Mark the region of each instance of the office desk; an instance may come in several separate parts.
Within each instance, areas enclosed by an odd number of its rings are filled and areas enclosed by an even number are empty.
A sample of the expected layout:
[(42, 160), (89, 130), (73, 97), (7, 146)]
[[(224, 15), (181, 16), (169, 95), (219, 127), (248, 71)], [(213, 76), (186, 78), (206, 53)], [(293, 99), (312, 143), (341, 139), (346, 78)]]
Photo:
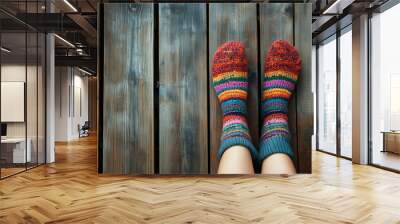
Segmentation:
[(400, 132), (384, 131), (386, 132), (382, 132), (383, 134), (383, 151), (381, 152), (391, 152), (393, 153), (400, 154)]
[(25, 138), (8, 138), (4, 139), (1, 139), (1, 153), (2, 159), (3, 159), (8, 163), (12, 163), (17, 164), (22, 163), (31, 162), (31, 147), (32, 143), (30, 138), (27, 138), (26, 142), (28, 143), (26, 149), (26, 153), (25, 150)]

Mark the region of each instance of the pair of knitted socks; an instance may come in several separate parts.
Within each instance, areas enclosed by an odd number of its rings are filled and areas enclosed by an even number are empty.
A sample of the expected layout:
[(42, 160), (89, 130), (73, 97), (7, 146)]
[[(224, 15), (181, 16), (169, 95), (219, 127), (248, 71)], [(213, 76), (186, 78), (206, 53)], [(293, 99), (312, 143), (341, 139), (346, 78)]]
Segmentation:
[(272, 45), (265, 58), (263, 82), (262, 87), (262, 113), (263, 121), (262, 132), (260, 140), (260, 148), (258, 152), (252, 143), (246, 117), (247, 113), (248, 77), (248, 63), (245, 53), (245, 47), (239, 42), (227, 42), (221, 45), (217, 50), (214, 56), (212, 69), (213, 75), (213, 86), (219, 99), (223, 115), (223, 127), (221, 139), (221, 144), (218, 153), (218, 158), (221, 158), (224, 152), (229, 148), (236, 145), (241, 145), (245, 147), (249, 150), (254, 161), (261, 162), (268, 157), (276, 153), (283, 153), (289, 156), (293, 160), (295, 156), (290, 143), (290, 136), (288, 124), (288, 102), (295, 88), (299, 73), (301, 69), (301, 60), (297, 50), (289, 43), (283, 40), (276, 40)]

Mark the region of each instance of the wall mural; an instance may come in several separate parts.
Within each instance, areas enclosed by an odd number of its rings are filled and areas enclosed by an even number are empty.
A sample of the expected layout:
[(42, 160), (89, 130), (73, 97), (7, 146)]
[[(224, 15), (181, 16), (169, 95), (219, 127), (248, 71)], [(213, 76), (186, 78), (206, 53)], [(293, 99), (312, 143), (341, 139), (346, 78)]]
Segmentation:
[[(299, 3), (104, 3), (101, 12), (102, 30), (99, 83), (104, 95), (100, 96), (99, 143), (99, 172), (115, 174), (205, 174), (228, 173), (311, 173), (311, 138), (313, 131), (313, 99), (311, 89), (311, 4)], [(270, 167), (270, 160), (281, 160), (285, 171), (278, 167)]]

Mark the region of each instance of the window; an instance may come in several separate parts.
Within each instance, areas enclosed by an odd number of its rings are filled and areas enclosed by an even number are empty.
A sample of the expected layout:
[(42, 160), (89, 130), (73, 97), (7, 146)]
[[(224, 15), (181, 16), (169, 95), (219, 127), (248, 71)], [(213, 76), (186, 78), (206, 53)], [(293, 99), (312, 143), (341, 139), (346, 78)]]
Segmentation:
[(372, 145), (371, 158), (373, 164), (393, 169), (400, 170), (400, 101), (398, 96), (400, 96), (400, 70), (398, 56), (398, 52), (400, 52), (400, 30), (395, 28), (400, 20), (400, 5), (397, 5), (379, 14), (375, 14), (371, 19), (371, 74), (370, 85), (371, 89), (370, 106), (370, 120), (371, 122), (370, 129)]
[(340, 154), (345, 157), (352, 158), (352, 37), (351, 26), (350, 26), (342, 31), (340, 38)]
[(352, 66), (352, 26), (349, 25), (335, 35), (329, 38), (318, 45), (317, 56), (317, 114), (317, 149), (326, 152), (350, 159), (352, 156)]
[(318, 97), (318, 135), (317, 139), (318, 143), (317, 148), (320, 150), (336, 154), (337, 143), (336, 114), (336, 81), (337, 74), (336, 67), (336, 36), (334, 36), (324, 43), (320, 44), (318, 50), (318, 89), (317, 93)]

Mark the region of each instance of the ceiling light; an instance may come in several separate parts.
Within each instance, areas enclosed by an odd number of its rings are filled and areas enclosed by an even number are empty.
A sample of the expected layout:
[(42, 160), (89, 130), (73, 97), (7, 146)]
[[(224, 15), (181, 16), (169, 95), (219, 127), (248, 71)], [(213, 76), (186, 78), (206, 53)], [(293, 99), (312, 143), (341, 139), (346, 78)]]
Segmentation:
[(74, 12), (78, 12), (78, 10), (67, 0), (63, 0), (65, 4), (67, 4)]
[(78, 67), (78, 71), (79, 70), (84, 73), (90, 76), (93, 75), (93, 74), (85, 70)]
[(60, 36), (56, 34), (53, 35), (58, 38), (58, 39), (62, 41), (66, 44), (73, 48), (75, 48), (75, 45), (74, 45), (70, 42)]
[(1, 47), (1, 49), (0, 47), (1, 51), (3, 51), (7, 53), (10, 53), (12, 51), (4, 47)]

